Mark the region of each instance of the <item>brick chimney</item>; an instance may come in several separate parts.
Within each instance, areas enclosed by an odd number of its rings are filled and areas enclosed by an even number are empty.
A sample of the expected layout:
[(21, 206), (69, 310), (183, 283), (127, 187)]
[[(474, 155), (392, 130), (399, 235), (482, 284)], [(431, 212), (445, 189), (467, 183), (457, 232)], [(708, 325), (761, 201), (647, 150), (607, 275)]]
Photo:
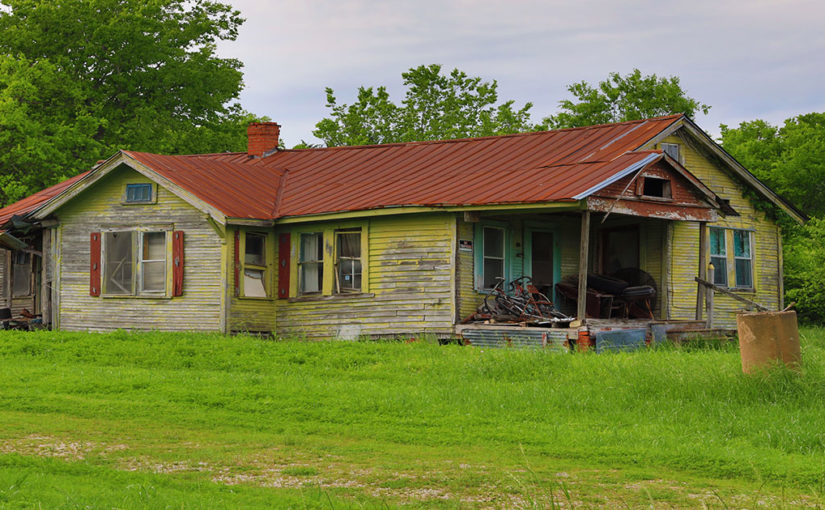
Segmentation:
[(264, 153), (274, 150), (278, 147), (280, 125), (275, 122), (261, 122), (259, 123), (251, 123), (248, 127), (247, 131), (248, 139), (248, 155), (252, 157), (262, 157)]

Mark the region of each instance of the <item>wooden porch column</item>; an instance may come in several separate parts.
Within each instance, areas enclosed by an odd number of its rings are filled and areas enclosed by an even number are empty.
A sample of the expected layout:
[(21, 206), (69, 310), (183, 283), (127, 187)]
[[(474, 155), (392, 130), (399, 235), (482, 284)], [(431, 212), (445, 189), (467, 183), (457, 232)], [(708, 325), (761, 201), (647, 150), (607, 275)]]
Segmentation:
[(586, 313), (588, 258), (589, 248), (590, 224), (590, 210), (582, 211), (581, 226), (578, 288), (577, 307), (577, 319), (582, 325), (585, 323)]
[[(709, 243), (706, 222), (699, 222), (699, 263), (698, 274), (699, 278), (707, 281), (707, 255), (709, 251)], [(695, 316), (696, 321), (702, 320), (703, 314), (703, 308), (705, 304), (705, 288), (702, 284), (697, 284), (697, 290)]]

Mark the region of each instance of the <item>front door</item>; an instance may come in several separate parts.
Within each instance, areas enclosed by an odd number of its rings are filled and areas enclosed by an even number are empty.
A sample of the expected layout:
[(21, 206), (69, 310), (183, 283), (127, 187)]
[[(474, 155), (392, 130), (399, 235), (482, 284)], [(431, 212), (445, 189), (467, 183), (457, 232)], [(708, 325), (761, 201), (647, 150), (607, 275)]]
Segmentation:
[(606, 229), (602, 231), (601, 260), (601, 274), (610, 275), (621, 269), (628, 268), (638, 268), (640, 260), (639, 253), (639, 230), (638, 226), (630, 226)]

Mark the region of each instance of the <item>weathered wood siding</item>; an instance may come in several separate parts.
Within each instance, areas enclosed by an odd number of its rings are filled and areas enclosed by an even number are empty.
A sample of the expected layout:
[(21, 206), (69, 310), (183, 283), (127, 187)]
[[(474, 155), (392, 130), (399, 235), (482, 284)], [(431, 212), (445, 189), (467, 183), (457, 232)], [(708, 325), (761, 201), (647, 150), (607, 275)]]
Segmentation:
[[(277, 308), (274, 297), (277, 293), (277, 247), (274, 241), (275, 236), (272, 232), (268, 232), (267, 247), (267, 263), (268, 269), (267, 280), (265, 284), (268, 292), (271, 297), (265, 298), (244, 297), (235, 295), (234, 245), (236, 228), (229, 228), (226, 236), (229, 254), (227, 268), (227, 285), (231, 297), (229, 307), (229, 330), (233, 332), (243, 332), (270, 333), (276, 331), (276, 322)], [(260, 229), (250, 229), (239, 227), (241, 235), (238, 243), (243, 244), (243, 236), (246, 231), (265, 232)], [(239, 253), (243, 258), (243, 251), (239, 245)]]
[[(423, 333), (442, 335), (452, 334), (454, 308), (452, 302), (454, 279), (455, 216), (451, 214), (422, 215), (376, 218), (362, 222), (368, 237), (368, 292), (360, 295), (337, 295), (285, 300), (277, 300), (277, 332), (279, 336), (324, 339), (340, 337), (412, 335)], [(291, 261), (295, 265), (297, 258), (297, 240), (293, 234)]]
[[(778, 240), (779, 231), (777, 225), (762, 213), (756, 210), (742, 192), (744, 186), (676, 135), (663, 141), (680, 144), (685, 167), (721, 197), (730, 200), (730, 205), (741, 215), (722, 218), (710, 225), (719, 227), (754, 230), (754, 256), (753, 260), (754, 286), (753, 291), (737, 290), (742, 296), (774, 309), (779, 308), (780, 278)], [(699, 225), (694, 222), (675, 222), (673, 228), (673, 256), (670, 264), (671, 290), (670, 317), (676, 319), (693, 319), (695, 315), (697, 285), (693, 279), (698, 275), (699, 245)], [(729, 297), (716, 293), (714, 303), (714, 326), (735, 328), (735, 311), (742, 309), (741, 303)]]
[[(458, 303), (459, 319), (463, 319), (473, 314), (483, 298), (483, 295), (476, 292), (475, 288), (474, 265), (474, 252), (470, 251), (458, 250), (456, 275), (457, 290), (456, 294)], [(475, 250), (474, 231), (474, 224), (464, 221), (461, 217), (457, 218), (458, 226), (458, 240), (464, 240), (471, 241)]]
[[(156, 204), (123, 206), (121, 199), (125, 183), (151, 182), (141, 175), (124, 166), (117, 169), (55, 213), (60, 223), (57, 236), (59, 245), (55, 261), (59, 283), (58, 297), (58, 328), (69, 330), (109, 330), (116, 329), (221, 331), (224, 298), (222, 256), (222, 239), (202, 212), (158, 185)], [(126, 228), (152, 225), (172, 228), (185, 232), (185, 255), (183, 296), (172, 298), (118, 297), (93, 297), (89, 295), (90, 233), (107, 228), (122, 227)], [(166, 285), (172, 285), (170, 275)]]

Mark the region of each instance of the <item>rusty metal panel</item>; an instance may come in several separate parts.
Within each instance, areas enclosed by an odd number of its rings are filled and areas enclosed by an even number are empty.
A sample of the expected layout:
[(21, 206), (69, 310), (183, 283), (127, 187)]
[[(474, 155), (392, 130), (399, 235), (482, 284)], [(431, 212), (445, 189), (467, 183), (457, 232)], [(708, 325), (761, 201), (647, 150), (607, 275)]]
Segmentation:
[(478, 347), (494, 348), (507, 347), (530, 348), (543, 348), (553, 351), (564, 353), (569, 352), (569, 344), (567, 338), (568, 330), (556, 329), (509, 327), (481, 327), (461, 329), (461, 336), (467, 344)]

